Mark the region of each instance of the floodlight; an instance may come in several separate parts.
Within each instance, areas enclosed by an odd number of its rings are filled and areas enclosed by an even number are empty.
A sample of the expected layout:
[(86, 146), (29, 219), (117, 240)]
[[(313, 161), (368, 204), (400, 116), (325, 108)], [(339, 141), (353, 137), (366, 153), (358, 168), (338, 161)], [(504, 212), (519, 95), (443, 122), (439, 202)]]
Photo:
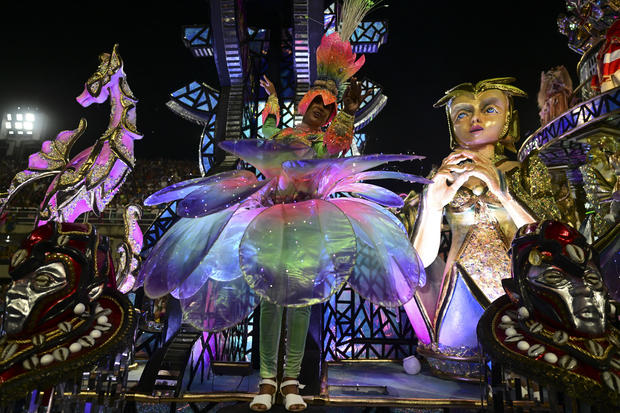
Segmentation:
[(16, 116), (16, 120), (18, 121), (22, 121), (23, 119), (23, 115), (21, 113), (17, 113)]
[(8, 122), (5, 122), (5, 126), (7, 129), (11, 129), (12, 127), (12, 125), (10, 121), (6, 121)]
[(12, 115), (9, 113), (7, 113), (7, 120), (10, 121), (12, 120)]
[(33, 123), (29, 121), (25, 121), (23, 124), (23, 128), (27, 130), (32, 130), (33, 128)]
[(30, 122), (34, 122), (35, 118), (34, 114), (30, 113), (26, 113), (25, 118), (25, 120)]
[(11, 136), (12, 134), (13, 136), (14, 132), (13, 130), (9, 130), (8, 132)]
[(23, 131), (20, 130), (16, 132), (20, 135), (23, 135)]
[(23, 126), (22, 122), (15, 122), (15, 129), (18, 129), (19, 130), (23, 128)]

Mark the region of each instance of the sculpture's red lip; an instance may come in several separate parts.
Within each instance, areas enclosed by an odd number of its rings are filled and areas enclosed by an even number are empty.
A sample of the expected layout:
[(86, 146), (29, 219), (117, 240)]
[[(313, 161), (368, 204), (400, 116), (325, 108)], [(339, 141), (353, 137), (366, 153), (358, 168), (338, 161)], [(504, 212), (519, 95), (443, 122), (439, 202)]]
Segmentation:
[(477, 125), (473, 126), (470, 130), (470, 133), (477, 132), (483, 130), (484, 128), (480, 127), (482, 126)]

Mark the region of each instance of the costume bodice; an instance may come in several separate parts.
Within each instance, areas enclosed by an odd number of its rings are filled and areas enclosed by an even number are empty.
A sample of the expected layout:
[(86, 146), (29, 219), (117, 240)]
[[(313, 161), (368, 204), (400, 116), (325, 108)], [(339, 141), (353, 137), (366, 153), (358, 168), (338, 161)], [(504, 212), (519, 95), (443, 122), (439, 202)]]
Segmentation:
[(490, 302), (504, 294), (500, 279), (510, 277), (510, 261), (507, 255), (509, 243), (516, 231), (516, 227), (507, 210), (503, 207), (498, 199), (484, 187), (478, 187), (473, 190), (463, 186), (459, 190), (452, 201), (446, 208), (446, 215), (452, 234), (451, 247), (445, 271), (457, 271), (464, 272), (464, 276), (471, 279)]

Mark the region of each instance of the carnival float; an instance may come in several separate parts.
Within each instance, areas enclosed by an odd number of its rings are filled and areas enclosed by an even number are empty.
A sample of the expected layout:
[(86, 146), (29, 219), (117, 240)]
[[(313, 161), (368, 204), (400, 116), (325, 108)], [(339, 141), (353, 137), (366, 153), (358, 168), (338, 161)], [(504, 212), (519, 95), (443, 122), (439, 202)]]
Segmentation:
[[(541, 73), (537, 102), (541, 128), (523, 138), (514, 101), (527, 95), (513, 78), (472, 79), (437, 95), (436, 108), (445, 108), (451, 151), (427, 177), (398, 171), (402, 162), (418, 162), (425, 155), (364, 153), (364, 128), (388, 105), (382, 85), (362, 75), (365, 55), (380, 53), (388, 37), (388, 21), (372, 20), (377, 4), (367, 0), (326, 1), (292, 0), (292, 26), (278, 32), (248, 23), (250, 3), (242, 0), (210, 0), (210, 24), (183, 27), (183, 42), (196, 58), (213, 60), (218, 73), (218, 87), (194, 80), (170, 94), (167, 109), (202, 128), (198, 152), (200, 177), (179, 180), (149, 195), (142, 205), (126, 204), (119, 225), (121, 236), (105, 236), (96, 225), (136, 166), (134, 146), (141, 144), (136, 113), (137, 102), (125, 73), (121, 45), (111, 44), (76, 100), (82, 106), (110, 103), (109, 124), (100, 137), (76, 154), (71, 150), (87, 128), (86, 120), (46, 141), (0, 193), (0, 215), (9, 214), (17, 194), (45, 181), (32, 229), (11, 254), (2, 286), (0, 338), (0, 412), (103, 412), (374, 411), (603, 412), (620, 410), (620, 278), (618, 233), (620, 220), (620, 4), (615, 1), (569, 1), (557, 24), (572, 50), (581, 55), (575, 83), (562, 63)], [(422, 186), (423, 190), (400, 195), (379, 184), (388, 179)], [(141, 207), (159, 206), (159, 214), (145, 225)]]

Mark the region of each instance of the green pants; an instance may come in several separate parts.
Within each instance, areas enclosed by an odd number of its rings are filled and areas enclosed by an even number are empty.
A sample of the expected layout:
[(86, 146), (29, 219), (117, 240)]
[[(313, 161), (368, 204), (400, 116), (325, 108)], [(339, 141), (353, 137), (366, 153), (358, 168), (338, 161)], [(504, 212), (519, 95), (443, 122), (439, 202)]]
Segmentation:
[[(276, 377), (277, 373), (278, 348), (279, 344), (282, 318), (284, 307), (262, 300), (260, 314), (260, 378), (271, 378)], [(300, 372), (302, 359), (304, 354), (306, 338), (309, 325), (311, 310), (310, 306), (295, 308), (287, 307), (286, 351), (285, 358), (284, 377), (298, 377)]]

